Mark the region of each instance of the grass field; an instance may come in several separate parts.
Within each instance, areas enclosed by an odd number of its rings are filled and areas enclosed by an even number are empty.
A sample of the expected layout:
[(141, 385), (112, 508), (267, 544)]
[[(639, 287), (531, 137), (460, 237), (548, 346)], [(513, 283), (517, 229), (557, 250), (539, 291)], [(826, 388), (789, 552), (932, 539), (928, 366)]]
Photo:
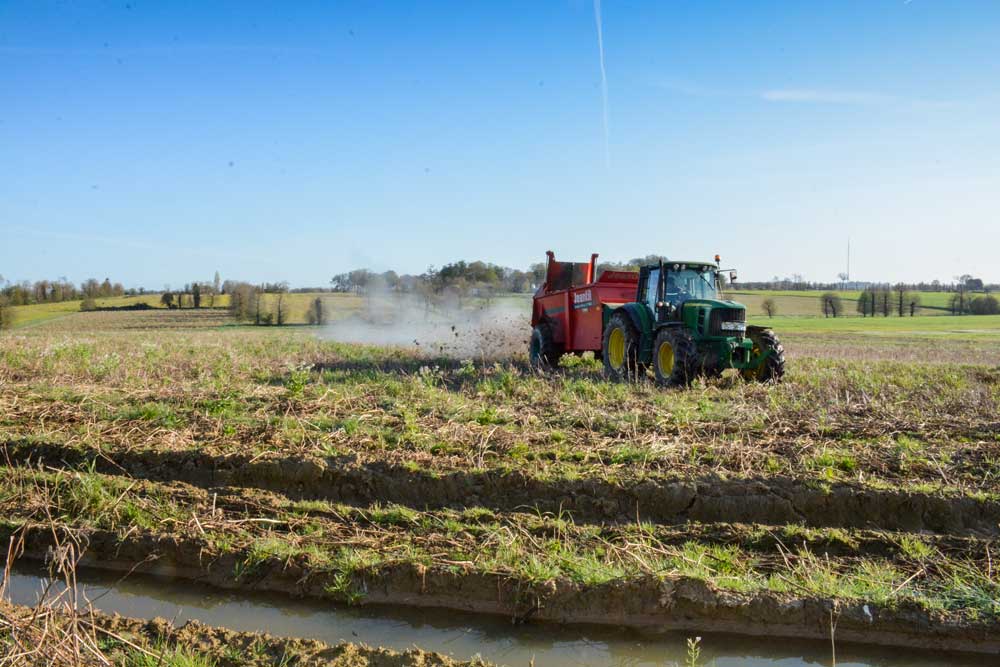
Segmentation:
[(955, 335), (963, 337), (994, 336), (1000, 334), (1000, 316), (995, 315), (983, 316), (970, 316), (939, 315), (923, 316), (919, 315), (914, 317), (896, 318), (855, 318), (793, 317), (777, 316), (770, 318), (763, 316), (752, 316), (748, 319), (751, 323), (769, 326), (778, 331), (820, 333), (850, 333), (867, 334), (875, 336), (908, 334), (913, 335)]
[[(314, 299), (319, 296), (328, 307), (332, 318), (336, 318), (361, 308), (362, 298), (351, 294), (309, 293), (293, 293), (284, 295), (284, 306), (287, 310), (289, 324), (305, 324), (307, 310)], [(13, 307), (15, 328), (36, 326), (49, 321), (80, 313), (81, 301), (67, 301), (65, 302), (28, 305)], [(119, 308), (139, 304), (146, 304), (158, 309), (167, 310), (161, 303), (159, 294), (137, 296), (101, 298), (95, 300), (99, 308)], [(227, 309), (229, 302), (229, 295), (219, 295), (212, 300), (206, 296), (201, 311)], [(264, 311), (275, 308), (277, 297), (269, 294), (263, 297)], [(82, 314), (88, 317), (94, 317), (97, 313)], [(184, 308), (185, 312), (192, 309)]]
[[(436, 605), (561, 621), (672, 622), (672, 608), (684, 609), (694, 627), (712, 628), (724, 607), (728, 624), (754, 632), (764, 622), (809, 637), (834, 601), (841, 610), (838, 633), (863, 639), (874, 621), (884, 641), (916, 645), (930, 632), (942, 646), (971, 646), (1000, 627), (1000, 584), (990, 547), (1000, 534), (1000, 395), (999, 318), (774, 319), (789, 348), (789, 375), (782, 385), (749, 385), (730, 375), (683, 391), (607, 383), (594, 360), (572, 358), (550, 376), (530, 373), (521, 355), (498, 361), (470, 361), (319, 340), (314, 329), (235, 326), (219, 311), (84, 312), (0, 336), (0, 441), (5, 455), (0, 490), (4, 534), (27, 533), (30, 553), (44, 554), (54, 529), (86, 537), (98, 565), (142, 569), (165, 567), (226, 587), (262, 587), (354, 604), (373, 602)], [(812, 601), (819, 616), (788, 621), (778, 610)]]
[[(53, 303), (47, 303), (13, 307), (15, 327), (31, 327), (54, 319), (58, 319), (74, 313), (79, 313), (82, 300)], [(120, 307), (143, 303), (159, 306), (159, 295), (147, 295), (143, 296), (99, 298), (95, 300), (99, 307)]]

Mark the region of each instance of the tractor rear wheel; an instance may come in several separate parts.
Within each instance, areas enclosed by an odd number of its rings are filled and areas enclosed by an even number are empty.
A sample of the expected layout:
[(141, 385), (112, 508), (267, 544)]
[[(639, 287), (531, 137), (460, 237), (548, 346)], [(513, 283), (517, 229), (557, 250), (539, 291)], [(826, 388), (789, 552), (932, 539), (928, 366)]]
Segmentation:
[(604, 331), (602, 343), (603, 361), (605, 376), (616, 381), (634, 381), (641, 377), (645, 369), (639, 363), (640, 336), (638, 331), (626, 313), (618, 312), (612, 315)]
[(781, 380), (785, 371), (785, 361), (784, 350), (777, 336), (772, 330), (760, 327), (747, 327), (747, 335), (753, 343), (750, 358), (754, 359), (765, 353), (769, 353), (761, 365), (756, 368), (740, 370), (742, 377), (748, 381), (767, 382), (776, 382)]
[(546, 371), (557, 367), (562, 353), (554, 340), (551, 326), (545, 321), (533, 328), (529, 349), (529, 362), (532, 369), (539, 371)]
[(680, 327), (661, 328), (654, 341), (653, 350), (653, 365), (657, 384), (663, 386), (687, 386), (693, 379), (697, 372), (699, 365), (699, 354), (696, 343), (688, 330)]

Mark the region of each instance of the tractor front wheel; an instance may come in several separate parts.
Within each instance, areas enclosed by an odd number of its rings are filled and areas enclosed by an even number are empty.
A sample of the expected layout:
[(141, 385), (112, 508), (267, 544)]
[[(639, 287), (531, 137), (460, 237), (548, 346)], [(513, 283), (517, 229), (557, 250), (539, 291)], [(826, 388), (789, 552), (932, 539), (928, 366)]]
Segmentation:
[(640, 338), (639, 333), (626, 313), (618, 312), (612, 315), (604, 331), (602, 344), (604, 372), (609, 379), (616, 381), (633, 381), (639, 379), (645, 370), (639, 363), (639, 354)]
[(547, 322), (542, 322), (533, 329), (529, 347), (529, 362), (532, 368), (537, 371), (546, 371), (557, 367), (561, 356), (561, 351), (554, 340), (551, 326)]
[(767, 354), (762, 363), (755, 368), (741, 369), (741, 375), (745, 380), (761, 382), (780, 381), (785, 373), (785, 361), (784, 350), (777, 336), (772, 330), (760, 327), (748, 327), (747, 335), (752, 341), (751, 359), (756, 360), (763, 354)]
[(657, 384), (663, 386), (686, 386), (693, 380), (698, 368), (698, 351), (696, 343), (687, 329), (679, 328), (661, 328), (654, 341), (653, 352), (653, 359), (654, 371)]

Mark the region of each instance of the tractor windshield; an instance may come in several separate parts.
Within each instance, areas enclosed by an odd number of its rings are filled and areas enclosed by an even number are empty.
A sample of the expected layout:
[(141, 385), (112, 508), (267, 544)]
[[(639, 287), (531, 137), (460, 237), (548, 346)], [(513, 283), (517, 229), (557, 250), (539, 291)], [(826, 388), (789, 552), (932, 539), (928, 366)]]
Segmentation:
[(687, 268), (677, 271), (668, 271), (666, 278), (665, 301), (677, 307), (689, 299), (716, 299), (717, 293), (714, 281), (714, 271), (708, 267), (702, 269)]

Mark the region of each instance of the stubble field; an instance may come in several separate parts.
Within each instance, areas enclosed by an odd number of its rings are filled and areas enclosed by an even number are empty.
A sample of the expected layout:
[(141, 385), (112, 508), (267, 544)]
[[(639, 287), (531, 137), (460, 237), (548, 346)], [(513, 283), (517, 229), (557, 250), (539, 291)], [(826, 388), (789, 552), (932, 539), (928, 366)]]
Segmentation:
[(570, 358), (555, 374), (534, 375), (520, 356), (468, 359), (426, 356), (415, 351), (323, 341), (311, 328), (236, 327), (214, 312), (151, 312), (78, 314), (0, 337), (0, 530), (23, 538), (25, 557), (42, 558), (56, 536), (85, 544), (87, 562), (106, 568), (168, 573), (228, 587), (274, 590), (351, 604), (390, 603), (504, 614), (513, 618), (827, 638), (832, 618), (842, 639), (984, 651), (1000, 649), (1000, 578), (993, 563), (1000, 530), (1000, 370), (995, 330), (897, 333), (788, 331), (789, 374), (781, 385), (752, 385), (730, 376), (685, 391), (606, 383), (593, 359)]

